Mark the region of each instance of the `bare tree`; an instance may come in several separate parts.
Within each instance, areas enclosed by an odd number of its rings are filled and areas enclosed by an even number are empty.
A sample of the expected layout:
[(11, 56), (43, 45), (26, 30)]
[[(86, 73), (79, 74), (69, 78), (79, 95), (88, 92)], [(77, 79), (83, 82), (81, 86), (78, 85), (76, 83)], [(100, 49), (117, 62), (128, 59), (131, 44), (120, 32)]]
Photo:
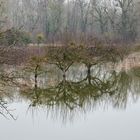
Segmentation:
[(137, 35), (137, 20), (138, 22), (137, 15), (137, 11), (135, 10), (134, 1), (135, 0), (115, 0), (115, 5), (118, 11), (119, 11), (120, 21), (118, 24), (118, 32), (119, 32), (121, 36), (123, 41), (127, 41), (130, 40), (134, 41)]

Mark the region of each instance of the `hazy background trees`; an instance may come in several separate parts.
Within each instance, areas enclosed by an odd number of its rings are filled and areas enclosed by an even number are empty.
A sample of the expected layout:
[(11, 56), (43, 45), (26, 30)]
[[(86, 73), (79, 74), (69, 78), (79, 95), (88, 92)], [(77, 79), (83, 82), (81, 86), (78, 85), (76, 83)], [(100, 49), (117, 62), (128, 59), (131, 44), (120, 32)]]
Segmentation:
[(34, 40), (37, 33), (42, 33), (46, 39), (45, 41), (50, 42), (54, 41), (55, 42), (60, 42), (67, 37), (71, 40), (77, 40), (85, 38), (100, 38), (104, 39), (105, 38), (114, 41), (120, 41), (127, 42), (134, 41), (139, 38), (140, 18), (139, 10), (140, 6), (140, 0), (81, 0), (0, 0), (0, 30), (4, 26), (8, 28), (14, 27), (14, 28), (25, 31), (32, 35), (32, 37)]

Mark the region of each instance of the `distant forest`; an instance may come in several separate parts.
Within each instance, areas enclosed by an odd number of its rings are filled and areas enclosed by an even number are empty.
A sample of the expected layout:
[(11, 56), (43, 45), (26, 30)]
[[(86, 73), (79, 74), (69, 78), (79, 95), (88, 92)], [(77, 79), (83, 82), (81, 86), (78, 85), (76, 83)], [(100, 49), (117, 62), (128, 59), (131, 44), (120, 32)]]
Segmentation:
[(0, 37), (7, 31), (11, 30), (23, 32), (27, 34), (34, 40), (37, 34), (44, 36), (44, 42), (60, 42), (70, 40), (79, 41), (86, 40), (89, 42), (96, 38), (109, 40), (115, 43), (122, 42), (128, 43), (140, 40), (139, 39), (140, 33), (140, 1), (136, 0), (0, 0)]

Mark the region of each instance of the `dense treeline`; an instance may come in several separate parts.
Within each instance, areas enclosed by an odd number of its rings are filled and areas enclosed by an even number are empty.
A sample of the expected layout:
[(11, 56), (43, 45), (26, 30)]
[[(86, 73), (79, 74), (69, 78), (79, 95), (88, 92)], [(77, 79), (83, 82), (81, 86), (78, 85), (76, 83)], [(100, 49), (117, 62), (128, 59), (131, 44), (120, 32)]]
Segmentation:
[(85, 40), (89, 42), (96, 38), (112, 41), (116, 43), (121, 41), (125, 42), (129, 42), (134, 41), (139, 38), (139, 21), (140, 17), (139, 12), (140, 5), (138, 0), (79, 0), (0, 0), (1, 3), (0, 8), (0, 29), (5, 28), (4, 29), (13, 27), (17, 29), (26, 31), (31, 35), (34, 40), (36, 35), (42, 33), (44, 37), (44, 41), (53, 42), (57, 42), (74, 40), (78, 41)]

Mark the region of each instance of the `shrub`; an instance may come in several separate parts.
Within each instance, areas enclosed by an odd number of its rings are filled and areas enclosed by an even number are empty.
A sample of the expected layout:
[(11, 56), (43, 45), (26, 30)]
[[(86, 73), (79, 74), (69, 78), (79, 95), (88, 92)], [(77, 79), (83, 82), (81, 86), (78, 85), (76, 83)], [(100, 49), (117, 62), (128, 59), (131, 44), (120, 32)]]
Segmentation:
[(41, 33), (39, 33), (39, 35), (38, 33), (36, 37), (37, 41), (38, 44), (43, 42), (44, 40), (44, 35)]
[(16, 46), (20, 45), (24, 46), (22, 45), (28, 45), (26, 44), (31, 43), (31, 38), (29, 34), (27, 32), (18, 30), (14, 28), (13, 28), (11, 29), (10, 29), (0, 34), (0, 44), (6, 46), (12, 46), (12, 45)]

